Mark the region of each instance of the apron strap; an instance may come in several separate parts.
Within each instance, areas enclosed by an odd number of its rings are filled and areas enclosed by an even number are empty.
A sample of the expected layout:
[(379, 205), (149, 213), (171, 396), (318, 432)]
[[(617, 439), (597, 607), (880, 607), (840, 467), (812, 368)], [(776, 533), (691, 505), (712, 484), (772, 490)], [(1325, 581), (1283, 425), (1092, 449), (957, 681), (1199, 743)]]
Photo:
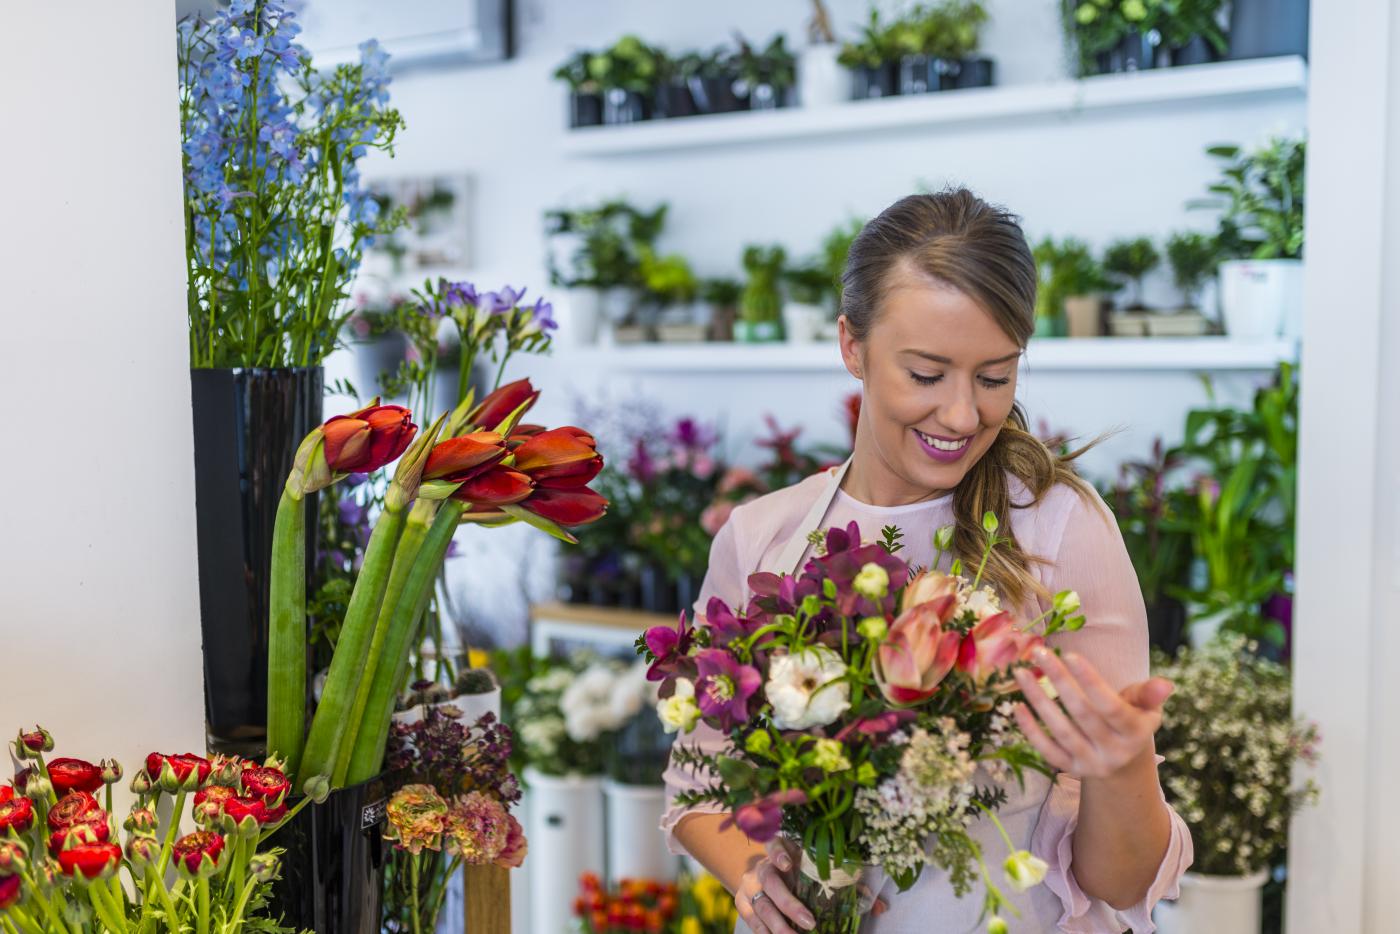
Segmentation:
[(762, 569), (779, 574), (794, 574), (799, 571), (811, 546), (808, 537), (811, 532), (821, 526), (851, 464), (850, 458), (837, 468), (833, 469), (826, 485), (797, 528), (796, 532), (770, 566)]

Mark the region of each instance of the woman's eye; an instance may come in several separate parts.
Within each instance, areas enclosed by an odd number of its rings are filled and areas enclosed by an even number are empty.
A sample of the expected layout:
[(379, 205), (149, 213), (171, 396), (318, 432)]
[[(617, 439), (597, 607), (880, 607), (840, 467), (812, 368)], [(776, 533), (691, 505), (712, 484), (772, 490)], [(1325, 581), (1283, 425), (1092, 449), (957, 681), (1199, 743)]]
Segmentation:
[(981, 377), (983, 384), (989, 388), (998, 388), (1008, 385), (1010, 381), (1010, 377), (999, 378)]
[(913, 372), (909, 374), (915, 382), (921, 385), (934, 385), (942, 379), (941, 375), (928, 376)]

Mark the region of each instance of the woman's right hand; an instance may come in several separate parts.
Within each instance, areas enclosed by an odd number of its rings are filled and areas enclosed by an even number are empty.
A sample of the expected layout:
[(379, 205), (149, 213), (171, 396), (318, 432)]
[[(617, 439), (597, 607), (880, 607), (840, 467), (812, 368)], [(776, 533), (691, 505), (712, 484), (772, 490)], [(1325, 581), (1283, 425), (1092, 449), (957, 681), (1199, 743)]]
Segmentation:
[(756, 861), (748, 871), (744, 873), (736, 890), (735, 903), (739, 916), (755, 934), (798, 934), (798, 930), (810, 930), (816, 925), (811, 911), (792, 894), (787, 881), (794, 864), (791, 851), (781, 838), (775, 838), (766, 844), (764, 856)]

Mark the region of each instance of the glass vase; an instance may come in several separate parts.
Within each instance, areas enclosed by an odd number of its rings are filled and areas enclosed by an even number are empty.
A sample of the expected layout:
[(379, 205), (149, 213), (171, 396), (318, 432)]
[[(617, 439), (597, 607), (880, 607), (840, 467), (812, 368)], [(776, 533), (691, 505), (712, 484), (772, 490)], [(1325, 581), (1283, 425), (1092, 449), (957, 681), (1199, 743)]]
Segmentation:
[(815, 920), (814, 934), (858, 934), (864, 920), (874, 905), (883, 876), (876, 867), (849, 865), (839, 868), (833, 866), (830, 878), (824, 881), (819, 878), (816, 867), (805, 857), (794, 885), (794, 895), (810, 909)]

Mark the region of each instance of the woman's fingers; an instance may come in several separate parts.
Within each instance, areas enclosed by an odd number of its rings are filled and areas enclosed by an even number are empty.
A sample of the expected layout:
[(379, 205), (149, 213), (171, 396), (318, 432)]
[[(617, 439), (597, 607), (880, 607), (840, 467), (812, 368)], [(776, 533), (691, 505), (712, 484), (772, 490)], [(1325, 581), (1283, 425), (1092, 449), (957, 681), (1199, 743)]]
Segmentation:
[(768, 858), (780, 871), (787, 872), (793, 868), (792, 855), (788, 843), (779, 835), (768, 841), (765, 847)]
[[(784, 920), (791, 919), (804, 929), (811, 930), (815, 925), (815, 921), (810, 911), (789, 889), (781, 874), (770, 864), (760, 864), (757, 875), (767, 897), (759, 900), (755, 908), (760, 910), (765, 902), (771, 902), (774, 909), (782, 915)], [(770, 925), (776, 931), (782, 930)], [(767, 921), (767, 915), (761, 915)]]
[(1072, 770), (1073, 758), (1069, 754), (1044, 732), (1027, 706), (1023, 703), (1017, 703), (1014, 709), (1014, 715), (1022, 731), (1030, 742), (1042, 755), (1050, 765), (1059, 770), (1068, 772)]
[(1093, 753), (1092, 744), (1050, 697), (1026, 669), (1016, 669), (1015, 677), (1026, 699), (1037, 714), (1052, 738), (1074, 758), (1086, 758)]
[[(1034, 659), (1055, 688), (1064, 706), (1081, 732), (1099, 744), (1116, 740), (1119, 730), (1089, 698), (1077, 677), (1078, 669), (1073, 672), (1052, 652), (1043, 649)], [(1115, 696), (1113, 708), (1117, 713), (1124, 705)], [(1124, 732), (1131, 728), (1126, 725)]]
[(1111, 688), (1090, 662), (1075, 653), (1070, 653), (1065, 658), (1065, 664), (1075, 677), (1086, 700), (1115, 731), (1124, 734), (1133, 734), (1138, 726), (1134, 713), (1119, 694)]

